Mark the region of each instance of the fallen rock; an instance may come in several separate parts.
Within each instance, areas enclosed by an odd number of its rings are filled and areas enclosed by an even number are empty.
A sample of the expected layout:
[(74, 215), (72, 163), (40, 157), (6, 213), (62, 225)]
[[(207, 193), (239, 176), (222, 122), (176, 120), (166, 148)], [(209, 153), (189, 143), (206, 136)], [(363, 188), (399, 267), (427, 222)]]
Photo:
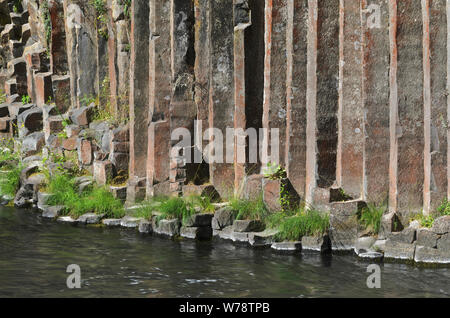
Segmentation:
[(408, 244), (412, 244), (416, 239), (416, 229), (413, 227), (409, 227), (407, 228), (401, 232), (393, 232), (387, 235), (388, 240), (394, 242)]
[(416, 263), (423, 263), (444, 264), (450, 264), (450, 252), (424, 246), (417, 246), (415, 253), (414, 259)]
[(271, 246), (273, 243), (277, 234), (278, 234), (278, 230), (272, 229), (266, 229), (265, 231), (253, 233), (249, 233), (248, 238), (249, 236), (249, 242), (251, 246), (256, 247), (262, 247)]
[(204, 226), (200, 227), (192, 227), (182, 226), (180, 232), (180, 236), (185, 238), (199, 240), (209, 240), (212, 238), (213, 232), (212, 228)]
[(105, 226), (110, 227), (117, 227), (121, 226), (122, 219), (103, 219), (102, 222)]
[(384, 255), (385, 259), (390, 259), (405, 260), (410, 261), (414, 260), (414, 256), (416, 247), (415, 243), (413, 244), (407, 244), (389, 240), (386, 242)]
[(307, 236), (302, 237), (301, 243), (302, 245), (302, 249), (308, 251), (314, 251), (318, 252), (325, 253), (330, 251), (332, 247), (330, 238), (328, 235), (324, 235), (319, 237)]
[(383, 259), (384, 255), (381, 253), (373, 251), (368, 252), (360, 253), (359, 252), (358, 257), (362, 259), (367, 259), (373, 261), (380, 261)]
[(300, 252), (302, 249), (302, 243), (297, 241), (298, 242), (278, 242), (272, 243), (271, 248), (274, 250), (281, 252), (291, 253)]
[(232, 238), (233, 242), (244, 243), (249, 243), (249, 233), (247, 232), (237, 232), (233, 231), (231, 236), (231, 240)]
[[(342, 251), (354, 250), (354, 243), (358, 233), (358, 228), (359, 226), (357, 217), (360, 212), (366, 205), (363, 201), (356, 201), (338, 202), (334, 202), (330, 204), (331, 211), (330, 212), (330, 237), (333, 250)], [(305, 249), (304, 244), (303, 247)]]
[(450, 233), (450, 216), (444, 216), (437, 218), (434, 222), (433, 227), (432, 225), (431, 231), (432, 231), (437, 234), (441, 234), (439, 235)]
[(213, 214), (204, 213), (200, 213), (192, 216), (185, 221), (184, 226), (189, 227), (211, 227), (211, 223), (214, 216)]
[(57, 219), (58, 222), (72, 224), (76, 224), (77, 222), (76, 220), (69, 216), (62, 216)]
[(213, 236), (216, 236), (221, 239), (226, 240), (233, 240), (233, 231), (232, 226), (228, 226), (220, 230), (214, 230), (213, 228)]
[(37, 197), (38, 199), (37, 206), (39, 210), (43, 211), (44, 209), (47, 205), (48, 200), (51, 198), (52, 194), (48, 193), (43, 193), (45, 192), (38, 191)]
[(373, 248), (372, 247), (376, 241), (376, 238), (372, 237), (362, 237), (355, 240), (355, 246), (354, 250), (357, 255), (362, 254), (369, 252), (373, 252)]
[(45, 218), (49, 218), (53, 219), (56, 218), (64, 212), (65, 208), (64, 206), (45, 206), (43, 209), (42, 217)]
[(233, 231), (236, 232), (262, 232), (265, 228), (265, 226), (263, 222), (259, 220), (235, 220), (233, 223)]
[(233, 225), (236, 216), (236, 212), (233, 211), (231, 207), (223, 207), (216, 211), (212, 220), (212, 225), (213, 229), (220, 230), (224, 229), (225, 227)]
[(136, 228), (140, 225), (138, 224), (144, 219), (140, 218), (133, 217), (127, 216), (125, 216), (125, 217), (121, 219), (121, 226), (127, 228)]
[(437, 243), (437, 248), (442, 251), (449, 252), (450, 254), (450, 233), (448, 233), (446, 234), (441, 236)]
[(417, 231), (417, 245), (433, 248), (437, 248), (437, 243), (439, 239), (439, 235), (428, 229), (422, 228)]
[(148, 234), (153, 232), (152, 223), (150, 221), (146, 220), (141, 220), (139, 223), (138, 231), (141, 233)]
[(104, 216), (105, 215), (101, 215), (93, 213), (86, 213), (78, 218), (77, 221), (78, 223), (83, 224), (98, 224)]
[(45, 134), (42, 132), (36, 132), (27, 136), (23, 141), (21, 150), (22, 152), (25, 156), (29, 156), (34, 155), (40, 152), (45, 144)]
[(84, 106), (74, 110), (71, 115), (70, 118), (73, 123), (79, 126), (88, 126), (91, 121), (92, 121), (94, 114), (95, 106), (90, 105), (92, 106)]
[(180, 230), (181, 224), (179, 220), (178, 219), (175, 219), (171, 220), (161, 220), (159, 221), (157, 226), (154, 230), (155, 233), (158, 234), (171, 237), (172, 238), (180, 235)]

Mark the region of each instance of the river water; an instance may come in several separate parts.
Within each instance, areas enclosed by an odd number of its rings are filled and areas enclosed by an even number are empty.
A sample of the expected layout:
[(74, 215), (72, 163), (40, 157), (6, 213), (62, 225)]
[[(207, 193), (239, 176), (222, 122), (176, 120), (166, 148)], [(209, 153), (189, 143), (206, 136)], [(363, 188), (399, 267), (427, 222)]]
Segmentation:
[[(360, 261), (352, 256), (322, 256), (315, 254), (299, 256), (276, 255), (269, 250), (255, 250), (230, 243), (200, 243), (184, 241), (177, 242), (140, 234), (130, 230), (93, 227), (76, 227), (45, 220), (34, 212), (9, 208), (0, 208), (0, 297), (302, 297), (450, 297), (450, 268), (426, 269), (400, 264), (381, 264), (381, 289), (369, 289), (366, 284), (368, 263)], [(66, 279), (70, 274), (65, 271), (70, 264), (78, 264), (81, 269), (81, 289), (67, 289)]]

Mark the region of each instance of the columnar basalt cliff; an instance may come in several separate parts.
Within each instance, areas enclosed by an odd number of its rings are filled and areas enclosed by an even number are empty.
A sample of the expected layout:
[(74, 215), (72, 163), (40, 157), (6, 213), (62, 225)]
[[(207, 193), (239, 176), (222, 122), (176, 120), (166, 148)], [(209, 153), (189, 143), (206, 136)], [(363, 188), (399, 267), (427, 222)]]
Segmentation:
[[(450, 195), (448, 146), (450, 113), (448, 92), (449, 28), (450, 2), (443, 0), (57, 0), (0, 0), (0, 84), (4, 89), (4, 103), (0, 105), (0, 133), (3, 138), (20, 137), (24, 143), (21, 150), (26, 156), (56, 152), (65, 155), (75, 151), (80, 164), (101, 183), (106, 184), (115, 177), (129, 175), (125, 183), (113, 187), (114, 193), (130, 204), (142, 199), (163, 194), (185, 195), (212, 186), (224, 200), (236, 194), (249, 198), (261, 194), (271, 211), (280, 209), (280, 198), (287, 187), (295, 200), (331, 213), (332, 244), (347, 244), (338, 230), (366, 204), (387, 205), (382, 224), (384, 236), (396, 230), (398, 221), (405, 227), (414, 213), (431, 214)], [(197, 158), (214, 137), (207, 134), (209, 128), (219, 129), (226, 138), (223, 161), (187, 160), (186, 154)], [(273, 181), (264, 175), (264, 154), (285, 169), (287, 178)], [(250, 140), (227, 134), (227, 128), (256, 129), (258, 153), (254, 153)], [(184, 147), (170, 137), (180, 127), (192, 133), (191, 145)], [(235, 163), (224, 159), (230, 147)], [(236, 159), (245, 154), (246, 164)]]

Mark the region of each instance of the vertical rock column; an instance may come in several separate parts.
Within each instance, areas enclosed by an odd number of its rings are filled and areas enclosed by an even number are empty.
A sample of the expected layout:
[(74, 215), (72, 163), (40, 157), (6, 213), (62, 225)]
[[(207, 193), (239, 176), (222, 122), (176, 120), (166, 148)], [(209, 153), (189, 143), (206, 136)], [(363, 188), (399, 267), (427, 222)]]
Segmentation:
[(84, 97), (90, 98), (98, 94), (98, 76), (97, 53), (97, 36), (96, 17), (94, 8), (90, 5), (85, 5), (85, 2), (81, 0), (71, 0), (73, 1), (64, 0), (64, 10), (65, 20), (66, 40), (69, 70), (71, 75), (70, 79), (72, 107), (80, 107)]
[[(194, 66), (195, 62), (194, 39), (194, 9), (193, 2), (181, 0), (172, 0), (171, 27), (171, 43), (172, 61), (171, 65), (172, 73), (173, 91), (170, 106), (170, 132), (180, 128), (188, 129), (192, 138), (194, 134), (194, 122), (196, 118), (196, 108), (194, 100)], [(181, 196), (183, 186), (189, 180), (193, 179), (195, 172), (192, 153), (193, 138), (190, 143), (189, 148), (175, 149), (171, 154), (176, 153), (177, 157), (171, 158), (170, 181), (170, 191)], [(179, 159), (180, 152), (187, 157), (188, 162)], [(175, 148), (178, 141), (171, 141), (171, 146)]]
[[(286, 44), (287, 36), (287, 23), (288, 19), (287, 0), (265, 0), (265, 49), (264, 86), (263, 119), (264, 136), (263, 145), (263, 164), (268, 163), (279, 164), (286, 167), (286, 124), (287, 112), (286, 93), (287, 89), (286, 85), (287, 67), (287, 48)], [(277, 148), (271, 149), (271, 129), (279, 129), (279, 138), (277, 141)]]
[(308, 19), (308, 0), (288, 0), (287, 51), (287, 98), (286, 157), (286, 168), (288, 177), (298, 194), (303, 198), (305, 193), (306, 163), (306, 98), (307, 76), (307, 41)]
[(326, 1), (309, 0), (308, 19), (307, 88), (307, 130), (306, 186), (305, 199), (308, 204), (314, 204), (323, 191), (318, 190), (329, 188), (335, 182), (336, 176), (337, 123), (338, 99), (339, 57), (339, 0)]
[(447, 134), (447, 118), (448, 114), (447, 107), (447, 82), (444, 80), (447, 76), (447, 69), (442, 66), (447, 65), (447, 36), (448, 26), (447, 7), (449, 2), (444, 0), (422, 1), (424, 38), (423, 40), (424, 52), (424, 86), (425, 118), (425, 174), (424, 197), (424, 213), (428, 214), (436, 210), (437, 208), (447, 196), (447, 189), (448, 185), (447, 176), (448, 172), (447, 159), (447, 151), (448, 147)]
[(245, 29), (251, 25), (251, 16), (247, 1), (239, 0), (234, 0), (234, 59), (235, 111), (234, 126), (236, 135), (235, 136), (234, 156), (235, 168), (235, 182), (234, 186), (236, 191), (239, 191), (243, 184), (245, 176), (246, 148), (246, 137), (244, 132), (246, 129), (246, 85), (245, 52), (246, 48), (245, 43)]
[(118, 103), (117, 99), (118, 91), (118, 85), (117, 58), (117, 41), (116, 20), (124, 18), (123, 8), (117, 0), (108, 0), (108, 6), (111, 8), (108, 11), (107, 25), (108, 35), (107, 43), (108, 57), (108, 67), (109, 89), (109, 96), (110, 110), (116, 118), (120, 118), (118, 110)]
[(68, 69), (67, 57), (66, 44), (66, 36), (64, 22), (64, 10), (62, 1), (54, 0), (50, 0), (48, 4), (49, 11), (51, 20), (51, 25), (52, 29), (51, 34), (51, 44), (50, 44), (52, 72), (56, 75), (67, 75)]
[(165, 192), (169, 192), (170, 152), (170, 103), (172, 95), (171, 30), (171, 24), (172, 4), (172, 0), (150, 0), (150, 32), (149, 55), (149, 103), (150, 107), (149, 114), (150, 125), (148, 129), (149, 138), (148, 147), (147, 174), (147, 196), (157, 195), (159, 191), (155, 191), (155, 186), (163, 187)]
[(131, 11), (131, 51), (130, 96), (130, 164), (129, 173), (130, 177), (129, 184), (127, 191), (127, 201), (132, 202), (145, 196), (147, 153), (149, 114), (149, 42), (150, 33), (149, 22), (149, 3), (146, 1), (133, 0)]
[(389, 63), (390, 59), (389, 24), (389, 5), (388, 0), (379, 0), (370, 2), (361, 0), (362, 16), (363, 73), (362, 84), (362, 92), (365, 115), (364, 128), (365, 141), (364, 148), (364, 176), (363, 199), (376, 204), (387, 203), (389, 191), (389, 151), (390, 147), (389, 126)]
[[(234, 32), (233, 13), (233, 0), (210, 0), (210, 19), (211, 23), (210, 40), (210, 85), (209, 124), (210, 128), (215, 128), (220, 130), (225, 137), (226, 135), (226, 128), (234, 128), (234, 68), (233, 45)], [(226, 146), (233, 146), (232, 140), (224, 140), (224, 156), (213, 163), (210, 162), (210, 178), (212, 183), (223, 199), (233, 194), (235, 178), (233, 163), (226, 163), (224, 158)]]
[[(410, 213), (422, 211), (423, 205), (423, 197), (424, 175), (424, 88), (423, 47), (422, 9), (420, 1), (402, 0), (392, 5), (391, 23), (395, 25), (395, 13), (397, 22), (396, 35), (391, 33), (391, 39), (397, 47), (397, 68), (391, 66), (391, 72), (396, 72), (396, 82), (393, 87), (397, 87), (398, 96), (391, 106), (391, 132), (392, 136), (391, 149), (395, 155), (391, 160), (391, 164), (397, 163), (397, 167), (391, 170), (391, 181), (396, 183), (391, 190), (391, 210), (395, 210), (405, 217)], [(395, 47), (391, 58), (395, 60)], [(395, 98), (396, 94), (392, 91), (391, 98)]]
[(364, 115), (361, 88), (362, 69), (361, 26), (361, 0), (340, 0), (340, 33), (339, 88), (339, 140), (337, 154), (337, 165), (336, 170), (337, 185), (343, 189), (345, 193), (355, 198), (360, 198), (362, 194), (363, 172), (363, 162), (364, 142), (363, 125)]

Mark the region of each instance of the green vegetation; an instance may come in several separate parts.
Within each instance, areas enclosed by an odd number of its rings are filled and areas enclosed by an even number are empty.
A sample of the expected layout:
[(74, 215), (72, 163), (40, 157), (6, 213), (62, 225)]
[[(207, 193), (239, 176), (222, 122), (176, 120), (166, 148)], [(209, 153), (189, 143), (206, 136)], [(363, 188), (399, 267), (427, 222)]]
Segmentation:
[(157, 222), (163, 219), (178, 219), (185, 223), (187, 219), (196, 213), (194, 205), (188, 200), (182, 198), (176, 197), (171, 197), (161, 203), (159, 207), (159, 211), (162, 214), (157, 218)]
[(6, 195), (10, 197), (14, 197), (19, 188), (20, 182), (20, 175), (23, 168), (21, 164), (18, 164), (14, 166), (7, 166), (2, 169), (2, 174), (0, 177), (0, 195)]
[(14, 0), (13, 9), (14, 13), (19, 13), (20, 9), (21, 11), (22, 5), (22, 0)]
[(433, 226), (435, 219), (436, 219), (442, 216), (446, 216), (450, 215), (450, 204), (448, 200), (444, 199), (441, 205), (437, 208), (435, 212), (427, 216), (422, 213), (416, 215), (412, 220), (416, 220), (419, 221), (422, 227), (430, 228)]
[(3, 89), (0, 88), (0, 104), (5, 103), (6, 101), (6, 94)]
[(107, 1), (105, 0), (91, 0), (91, 4), (92, 4), (96, 11), (98, 23), (98, 31), (99, 35), (103, 37), (106, 41), (107, 40), (109, 35), (108, 33), (107, 24), (108, 20), (107, 11)]
[(124, 6), (124, 14), (126, 18), (130, 18), (131, 12), (131, 8), (132, 0), (121, 0), (120, 4)]
[(280, 232), (274, 237), (278, 241), (295, 241), (299, 240), (304, 236), (319, 236), (325, 234), (329, 228), (329, 215), (313, 209), (311, 210), (301, 211), (281, 212), (273, 214), (267, 218), (266, 223), (267, 227), (276, 229)]
[(28, 95), (23, 95), (21, 98), (23, 106), (24, 105), (31, 103), (31, 97)]
[(382, 206), (377, 206), (373, 204), (368, 204), (367, 207), (363, 208), (360, 215), (359, 222), (364, 228), (369, 230), (375, 234), (378, 234), (381, 226), (381, 221), (384, 211), (385, 213), (386, 207)]
[(84, 214), (89, 213), (104, 214), (109, 218), (120, 218), (124, 216), (125, 212), (121, 201), (115, 198), (106, 188), (95, 186), (86, 189), (83, 193), (79, 193), (72, 177), (64, 174), (63, 174), (53, 176), (48, 185), (47, 189), (52, 195), (48, 202), (49, 205), (62, 205), (66, 207), (68, 214), (74, 217), (78, 217)]
[(230, 199), (229, 203), (232, 209), (237, 212), (236, 220), (246, 220), (244, 219), (253, 220), (259, 220), (263, 221), (270, 213), (267, 208), (265, 204), (261, 195), (260, 197), (254, 200), (247, 200), (234, 197)]
[(50, 54), (50, 50), (49, 50), (51, 42), (52, 28), (51, 18), (47, 0), (46, 0), (42, 2), (41, 12), (42, 18), (44, 22), (44, 26), (45, 34), (47, 45), (47, 55), (49, 56)]

